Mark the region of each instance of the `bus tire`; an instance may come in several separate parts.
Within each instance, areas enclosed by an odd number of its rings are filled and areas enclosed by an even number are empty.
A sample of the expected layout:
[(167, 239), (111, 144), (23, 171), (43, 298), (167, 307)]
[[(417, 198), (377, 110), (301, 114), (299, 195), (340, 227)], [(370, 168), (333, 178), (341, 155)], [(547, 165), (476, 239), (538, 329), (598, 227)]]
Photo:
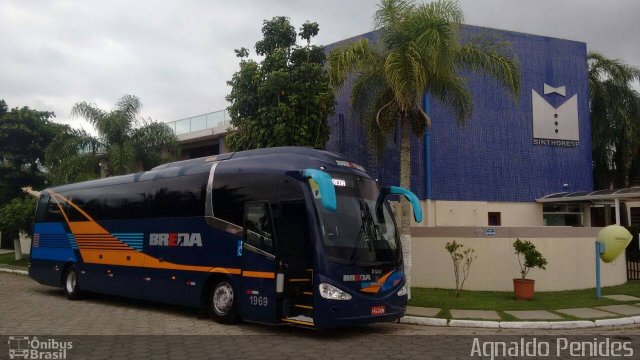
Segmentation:
[(82, 292), (78, 286), (77, 277), (77, 272), (74, 265), (70, 265), (67, 269), (64, 275), (63, 280), (63, 288), (68, 299), (71, 300), (77, 300), (81, 298)]
[(224, 324), (230, 324), (238, 322), (238, 295), (235, 291), (231, 283), (228, 279), (221, 279), (220, 281), (214, 282), (210, 289), (208, 298), (207, 299), (207, 307), (210, 315), (216, 322)]

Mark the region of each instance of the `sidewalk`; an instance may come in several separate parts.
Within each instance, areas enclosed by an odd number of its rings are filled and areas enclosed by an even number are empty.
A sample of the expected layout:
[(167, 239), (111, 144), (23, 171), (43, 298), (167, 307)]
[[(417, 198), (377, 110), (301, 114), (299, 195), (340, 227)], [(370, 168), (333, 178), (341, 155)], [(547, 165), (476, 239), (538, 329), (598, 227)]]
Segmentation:
[(24, 266), (20, 266), (5, 264), (1, 264), (0, 262), (0, 269), (17, 270), (22, 270), (27, 271), (28, 269), (28, 268)]
[(0, 272), (9, 273), (19, 274), (24, 275), (28, 275), (28, 268), (23, 266), (19, 266), (4, 264), (0, 264)]
[(489, 310), (444, 309), (427, 307), (407, 306), (406, 315), (400, 322), (404, 323), (437, 326), (452, 326), (502, 328), (535, 328), (544, 329), (573, 328), (621, 325), (640, 324), (640, 297), (621, 294), (604, 295), (603, 298), (616, 302), (616, 304), (591, 307), (566, 308), (551, 310), (507, 310), (503, 311)]
[(599, 306), (591, 308), (569, 308), (550, 310), (515, 310), (511, 311), (473, 310), (456, 309), (444, 310), (437, 308), (432, 308), (408, 306), (406, 313), (408, 315), (426, 317), (435, 317), (453, 319), (487, 320), (494, 321), (525, 320), (543, 320), (547, 321), (566, 320), (591, 320), (607, 318), (612, 318), (624, 316), (636, 316), (640, 315), (640, 297), (621, 294), (607, 295), (602, 297), (608, 299), (618, 302), (620, 304)]

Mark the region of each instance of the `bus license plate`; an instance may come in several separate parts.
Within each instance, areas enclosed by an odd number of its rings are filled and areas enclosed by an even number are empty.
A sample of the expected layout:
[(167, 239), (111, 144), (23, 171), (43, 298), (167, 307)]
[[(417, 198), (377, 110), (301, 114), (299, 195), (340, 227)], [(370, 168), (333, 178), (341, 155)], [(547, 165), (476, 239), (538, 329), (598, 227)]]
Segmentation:
[(375, 306), (371, 307), (371, 315), (384, 315), (385, 313), (385, 307), (384, 305), (382, 306)]

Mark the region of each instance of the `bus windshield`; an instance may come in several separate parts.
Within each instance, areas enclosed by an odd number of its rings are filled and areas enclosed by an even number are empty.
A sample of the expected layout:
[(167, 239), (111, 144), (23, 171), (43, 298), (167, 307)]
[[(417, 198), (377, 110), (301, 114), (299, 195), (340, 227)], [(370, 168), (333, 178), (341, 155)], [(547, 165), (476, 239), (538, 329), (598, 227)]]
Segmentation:
[(379, 188), (374, 180), (349, 174), (331, 173), (332, 179), (335, 186), (337, 202), (337, 211), (331, 211), (324, 209), (320, 198), (314, 199), (319, 213), (323, 240), (324, 254), (332, 261), (347, 264), (367, 266), (374, 266), (384, 264), (398, 264), (401, 259), (399, 241), (394, 221), (386, 203), (382, 204), (382, 209), (376, 209), (376, 203), (379, 193)]

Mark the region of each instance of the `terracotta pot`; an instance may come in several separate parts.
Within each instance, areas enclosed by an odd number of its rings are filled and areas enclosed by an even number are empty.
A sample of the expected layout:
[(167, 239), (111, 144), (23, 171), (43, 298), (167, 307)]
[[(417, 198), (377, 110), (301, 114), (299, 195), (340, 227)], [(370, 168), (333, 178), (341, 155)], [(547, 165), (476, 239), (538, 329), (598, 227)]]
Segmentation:
[(534, 288), (535, 280), (527, 279), (524, 280), (520, 279), (513, 279), (514, 291), (516, 299), (521, 300), (530, 300), (534, 298)]

